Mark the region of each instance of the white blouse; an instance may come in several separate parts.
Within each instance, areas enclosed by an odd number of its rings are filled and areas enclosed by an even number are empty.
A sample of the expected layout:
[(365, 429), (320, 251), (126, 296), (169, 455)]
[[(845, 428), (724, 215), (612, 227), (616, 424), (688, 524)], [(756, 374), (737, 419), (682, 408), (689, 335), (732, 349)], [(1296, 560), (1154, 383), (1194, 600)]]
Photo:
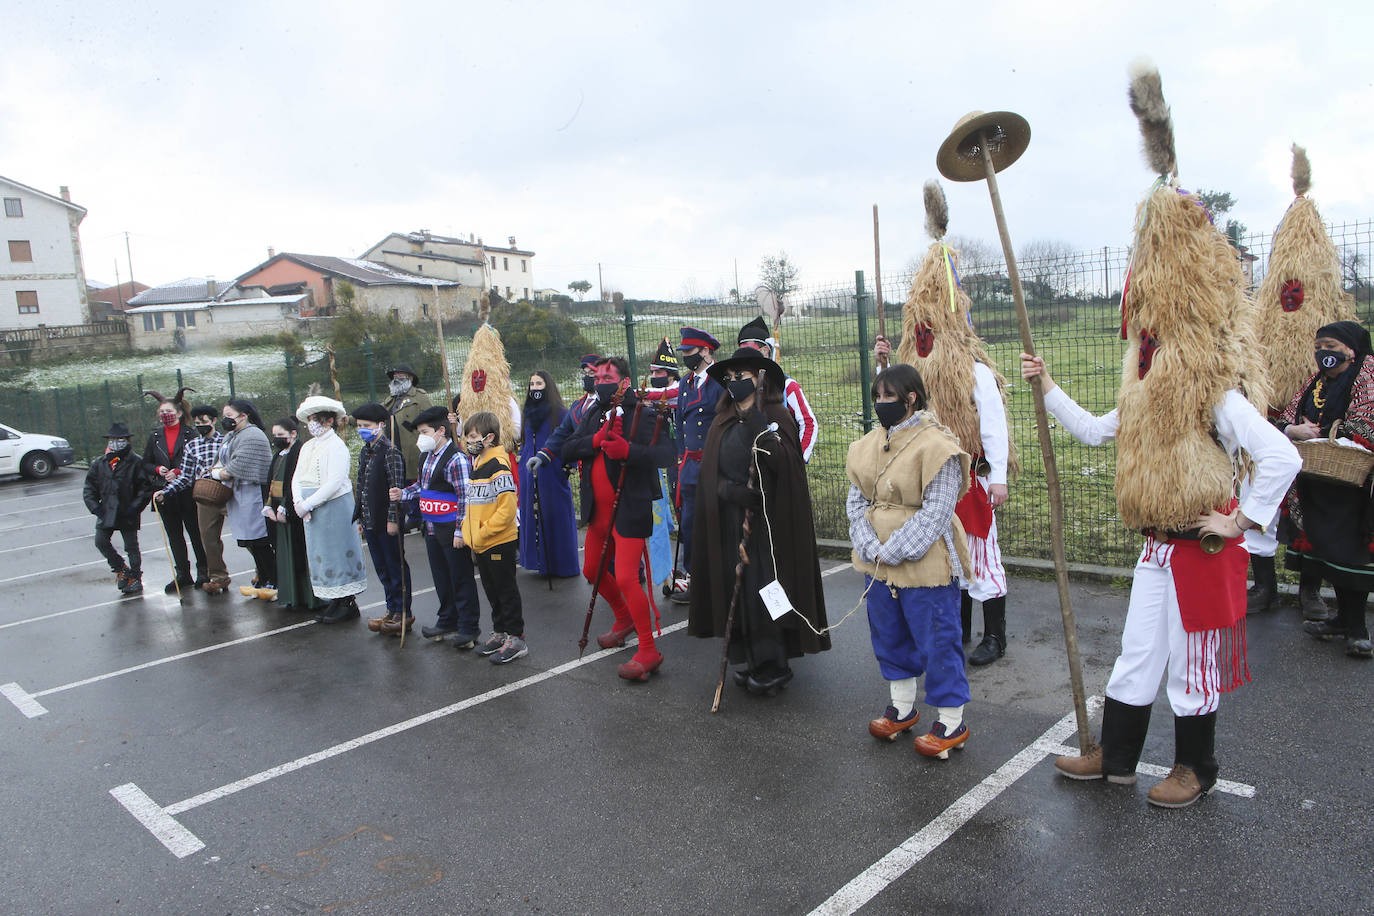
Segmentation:
[[(352, 485), (350, 476), (351, 456), (348, 448), (333, 430), (329, 430), (324, 435), (310, 439), (302, 445), (292, 483), (292, 493), (293, 501), (304, 505), (304, 511), (311, 511), (327, 501), (351, 492)], [(303, 487), (319, 487), (307, 500), (302, 497)]]

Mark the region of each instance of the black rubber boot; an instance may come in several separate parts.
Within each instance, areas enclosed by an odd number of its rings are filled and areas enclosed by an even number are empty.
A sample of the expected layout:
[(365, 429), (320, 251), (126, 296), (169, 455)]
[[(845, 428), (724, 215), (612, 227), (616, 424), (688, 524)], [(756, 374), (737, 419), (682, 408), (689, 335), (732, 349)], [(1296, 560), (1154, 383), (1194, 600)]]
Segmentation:
[(1005, 633), (1005, 595), (982, 602), (984, 621), (984, 636), (981, 642), (969, 656), (967, 661), (974, 666), (983, 666), (1003, 657), (1005, 653), (1006, 640)]
[(1152, 705), (1135, 706), (1106, 697), (1104, 706), (1101, 743), (1103, 752), (1102, 771), (1108, 781), (1121, 784), (1134, 784), (1136, 780), (1136, 770), (1148, 730)]
[(1331, 610), (1319, 593), (1322, 583), (1320, 567), (1313, 569), (1314, 563), (1304, 562), (1300, 578), (1299, 595), (1299, 607), (1306, 620), (1323, 620), (1331, 616)]
[(1253, 554), (1250, 559), (1255, 584), (1247, 591), (1247, 602), (1246, 611), (1247, 615), (1261, 613), (1275, 609), (1278, 604), (1277, 580), (1274, 556), (1264, 557)]
[(1196, 775), (1204, 793), (1210, 791), (1216, 782), (1219, 769), (1215, 756), (1215, 734), (1216, 712), (1204, 715), (1175, 716), (1176, 750), (1174, 763), (1189, 766)]
[(962, 642), (964, 646), (970, 644), (972, 634), (971, 630), (972, 622), (972, 599), (967, 591), (961, 591), (961, 608)]

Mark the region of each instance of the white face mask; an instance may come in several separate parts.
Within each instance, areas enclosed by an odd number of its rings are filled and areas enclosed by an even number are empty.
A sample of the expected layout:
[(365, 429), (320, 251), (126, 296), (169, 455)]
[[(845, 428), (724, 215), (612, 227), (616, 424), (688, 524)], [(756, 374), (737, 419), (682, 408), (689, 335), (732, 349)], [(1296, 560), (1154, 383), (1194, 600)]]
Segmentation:
[(416, 443), (418, 450), (422, 453), (428, 453), (432, 452), (436, 449), (438, 444), (436, 439), (432, 436), (428, 434), (422, 434), (418, 436)]
[(308, 421), (307, 426), (311, 436), (317, 438), (323, 435), (329, 428), (313, 419)]

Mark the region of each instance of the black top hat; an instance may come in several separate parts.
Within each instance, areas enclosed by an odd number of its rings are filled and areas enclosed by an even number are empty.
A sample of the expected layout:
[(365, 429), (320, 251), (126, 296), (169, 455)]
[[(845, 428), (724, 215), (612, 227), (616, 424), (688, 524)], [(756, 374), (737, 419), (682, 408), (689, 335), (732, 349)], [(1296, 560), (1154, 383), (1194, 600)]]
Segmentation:
[(400, 364), (388, 369), (386, 373), (388, 379), (394, 379), (395, 373), (402, 372), (411, 375), (414, 385), (419, 385), (419, 376), (411, 367), (405, 364)]
[(767, 344), (771, 336), (768, 327), (761, 316), (757, 316), (739, 331), (737, 342), (741, 345), (747, 341), (752, 341)]
[(758, 350), (743, 347), (736, 350), (729, 359), (716, 362), (707, 368), (707, 375), (722, 385), (726, 385), (726, 374), (734, 370), (743, 369), (766, 374), (771, 387), (780, 394), (784, 391), (786, 383), (786, 375), (778, 364), (761, 354)]
[(130, 438), (130, 432), (126, 424), (119, 422), (113, 422), (108, 431), (103, 437), (109, 439), (116, 438)]
[(666, 338), (662, 338), (654, 358), (650, 364), (651, 368), (663, 369), (677, 374), (681, 368), (681, 364), (673, 349)]
[(367, 403), (353, 410), (352, 416), (358, 420), (381, 423), (388, 421), (391, 415), (387, 409), (378, 403)]

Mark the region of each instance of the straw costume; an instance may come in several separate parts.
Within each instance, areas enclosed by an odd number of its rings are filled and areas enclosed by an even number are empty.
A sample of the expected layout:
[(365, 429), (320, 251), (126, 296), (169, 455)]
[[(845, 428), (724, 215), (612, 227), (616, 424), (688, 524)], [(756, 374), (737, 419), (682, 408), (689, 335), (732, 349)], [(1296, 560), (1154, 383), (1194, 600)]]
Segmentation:
[[(1239, 260), (1196, 196), (1178, 188), (1172, 124), (1157, 70), (1147, 65), (1133, 70), (1129, 101), (1140, 122), (1148, 160), (1159, 176), (1137, 211), (1135, 239), (1122, 307), (1126, 350), (1116, 410), (1094, 418), (1046, 379), (1046, 406), (1072, 435), (1089, 445), (1117, 440), (1117, 507), (1123, 523), (1147, 536), (1135, 572), (1119, 655), (1106, 688), (1101, 747), (1083, 756), (1059, 757), (1055, 767), (1067, 777), (1133, 784), (1160, 680), (1167, 670), (1167, 691), (1175, 722), (1175, 767), (1148, 795), (1152, 805), (1175, 808), (1191, 804), (1214, 786), (1218, 769), (1214, 753), (1215, 719), (1220, 695), (1246, 681), (1244, 610), (1246, 556), (1241, 532), (1271, 519), (1300, 464), (1296, 451), (1243, 394), (1262, 395), (1262, 376), (1243, 351), (1253, 311), (1244, 298)], [(1236, 481), (1239, 467), (1248, 467), (1253, 477), (1237, 514)]]
[(520, 428), (520, 415), (519, 406), (514, 397), (510, 379), (510, 368), (499, 333), (489, 322), (489, 301), (484, 293), (482, 301), (483, 323), (474, 334), (462, 375), (461, 396), (458, 413), (463, 421), (480, 412), (489, 412), (501, 419), (501, 443), (511, 455), (512, 464), (518, 447)]
[[(1294, 143), (1291, 175), (1295, 197), (1274, 234), (1266, 275), (1256, 295), (1256, 344), (1267, 368), (1270, 386), (1269, 415), (1276, 418), (1306, 385), (1313, 372), (1311, 344), (1319, 328), (1332, 322), (1355, 319), (1352, 296), (1343, 289), (1339, 254), (1327, 231), (1314, 201), (1306, 195), (1311, 185), (1311, 166), (1305, 150)], [(1246, 547), (1250, 554), (1255, 586), (1248, 595), (1247, 609), (1253, 613), (1277, 606), (1277, 583), (1274, 558), (1278, 544), (1273, 521), (1265, 529), (1246, 532)], [(1305, 613), (1315, 618), (1325, 617), (1328, 609), (1318, 594), (1322, 581), (1319, 569), (1315, 567), (1301, 571), (1299, 602)]]
[(903, 311), (903, 331), (897, 359), (917, 368), (926, 386), (931, 408), (941, 423), (954, 433), (962, 449), (972, 457), (970, 486), (955, 508), (967, 537), (971, 563), (965, 571), (967, 587), (961, 596), (962, 641), (970, 642), (973, 600), (983, 603), (984, 638), (968, 659), (973, 665), (987, 664), (1003, 656), (1006, 645), (1005, 618), (1006, 575), (1001, 561), (994, 508), (989, 494), (994, 486), (1003, 489), (1020, 468), (1006, 419), (1006, 383), (971, 324), (971, 298), (958, 282), (958, 254), (943, 240), (948, 226), (948, 204), (939, 182), (931, 181), (925, 184), (926, 231), (934, 239), (915, 277)]

